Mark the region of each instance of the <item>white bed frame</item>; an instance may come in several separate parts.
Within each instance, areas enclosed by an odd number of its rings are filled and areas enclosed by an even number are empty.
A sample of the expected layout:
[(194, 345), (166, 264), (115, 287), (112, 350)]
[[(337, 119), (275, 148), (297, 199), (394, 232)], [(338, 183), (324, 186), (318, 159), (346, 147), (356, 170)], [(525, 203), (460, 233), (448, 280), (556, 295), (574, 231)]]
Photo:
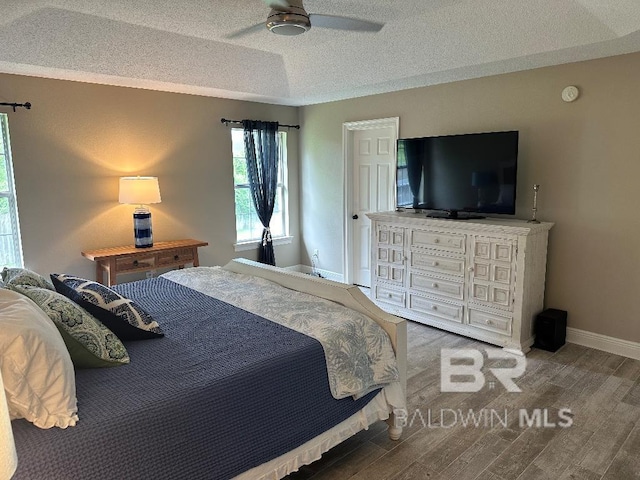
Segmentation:
[[(403, 394), (406, 396), (407, 366), (407, 321), (383, 311), (370, 300), (357, 286), (345, 284), (297, 272), (290, 271), (244, 259), (234, 259), (222, 268), (228, 271), (265, 278), (287, 288), (333, 301), (351, 309), (358, 311), (371, 318), (383, 328), (389, 336), (395, 352)], [(402, 432), (402, 427), (396, 425), (395, 415), (392, 411), (387, 422), (389, 426), (389, 437), (393, 440), (398, 440)]]

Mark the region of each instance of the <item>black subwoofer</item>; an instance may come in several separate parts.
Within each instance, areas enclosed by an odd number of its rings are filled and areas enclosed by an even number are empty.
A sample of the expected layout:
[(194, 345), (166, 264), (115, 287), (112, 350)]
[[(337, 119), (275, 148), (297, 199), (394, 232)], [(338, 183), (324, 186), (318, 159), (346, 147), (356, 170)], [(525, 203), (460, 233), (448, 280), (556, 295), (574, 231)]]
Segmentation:
[(537, 315), (535, 323), (535, 342), (533, 347), (554, 352), (565, 344), (567, 320), (567, 312), (563, 310), (553, 309), (547, 309)]

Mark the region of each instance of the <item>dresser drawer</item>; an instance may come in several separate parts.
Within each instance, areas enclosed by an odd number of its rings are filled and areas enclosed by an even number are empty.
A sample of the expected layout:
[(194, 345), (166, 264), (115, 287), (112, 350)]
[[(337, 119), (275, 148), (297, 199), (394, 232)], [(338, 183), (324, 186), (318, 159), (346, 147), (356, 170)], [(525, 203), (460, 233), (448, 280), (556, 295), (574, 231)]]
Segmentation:
[(479, 280), (489, 282), (494, 282), (509, 286), (514, 278), (513, 270), (514, 270), (510, 264), (501, 264), (496, 262), (492, 263), (487, 263), (473, 259), (473, 267), (469, 270), (473, 273), (471, 275), (472, 281)]
[(375, 273), (376, 279), (384, 282), (397, 284), (398, 285), (404, 285), (404, 279), (405, 271), (403, 266), (395, 266), (391, 264), (384, 264), (380, 263), (375, 266)]
[(382, 285), (375, 285), (374, 290), (374, 299), (380, 301), (401, 307), (405, 307), (406, 301), (405, 303), (406, 296), (405, 292), (395, 290)]
[(491, 238), (480, 236), (473, 236), (473, 252), (475, 257), (487, 260), (495, 260), (510, 263), (515, 260), (516, 241)]
[(409, 288), (423, 293), (441, 295), (449, 297), (453, 299), (460, 300), (464, 300), (464, 285), (462, 281), (458, 282), (453, 282), (422, 274), (417, 274), (412, 271), (409, 275)]
[(409, 304), (408, 308), (416, 312), (427, 314), (434, 317), (457, 323), (463, 323), (463, 313), (464, 309), (462, 305), (458, 305), (450, 304), (433, 299), (423, 297), (409, 293)]
[(404, 239), (405, 231), (403, 228), (392, 227), (385, 225), (379, 225), (377, 232), (377, 242), (379, 245), (383, 245), (399, 247), (403, 247), (404, 243)]
[(484, 312), (470, 308), (467, 310), (468, 314), (468, 323), (473, 326), (489, 331), (509, 336), (511, 336), (512, 330), (512, 317), (508, 316), (503, 316), (493, 313)]
[(471, 289), (470, 296), (472, 300), (485, 303), (491, 307), (498, 307), (511, 310), (513, 306), (513, 299), (514, 299), (511, 288), (508, 285), (506, 286), (494, 284), (486, 284), (478, 282), (473, 282), (471, 285)]
[(147, 256), (127, 256), (116, 258), (116, 270), (119, 272), (130, 271), (134, 271), (139, 269), (143, 270), (147, 269), (152, 268), (156, 265), (156, 260), (154, 255)]
[(410, 247), (428, 248), (458, 253), (462, 254), (465, 253), (466, 236), (462, 234), (443, 233), (437, 232), (417, 230), (411, 230)]
[(187, 248), (189, 249), (179, 249), (171, 251), (163, 252), (158, 252), (158, 266), (176, 264), (191, 263), (194, 258), (193, 249)]
[(379, 246), (377, 249), (376, 260), (380, 262), (392, 263), (398, 265), (404, 265), (404, 254), (402, 250), (386, 247)]
[(411, 252), (411, 267), (418, 268), (438, 273), (453, 275), (463, 277), (465, 268), (465, 262), (464, 258), (450, 258), (423, 252)]

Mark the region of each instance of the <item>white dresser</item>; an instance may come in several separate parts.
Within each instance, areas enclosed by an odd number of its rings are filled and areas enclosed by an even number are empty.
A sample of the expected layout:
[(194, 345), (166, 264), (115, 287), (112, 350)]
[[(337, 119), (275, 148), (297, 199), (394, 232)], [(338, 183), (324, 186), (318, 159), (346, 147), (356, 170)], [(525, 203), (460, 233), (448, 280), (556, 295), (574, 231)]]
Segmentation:
[(367, 215), (372, 221), (372, 267), (371, 298), (383, 309), (395, 315), (524, 353), (528, 351), (533, 342), (533, 322), (536, 315), (543, 310), (548, 233), (553, 223), (535, 224), (520, 220), (500, 219), (466, 220), (448, 220), (428, 218), (424, 213), (402, 212), (386, 212)]

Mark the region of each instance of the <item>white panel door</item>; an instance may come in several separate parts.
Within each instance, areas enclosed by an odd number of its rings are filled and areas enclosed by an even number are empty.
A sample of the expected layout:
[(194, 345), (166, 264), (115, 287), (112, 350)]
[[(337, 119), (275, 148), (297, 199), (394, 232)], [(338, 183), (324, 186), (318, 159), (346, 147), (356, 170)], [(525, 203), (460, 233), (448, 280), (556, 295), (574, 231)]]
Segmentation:
[(365, 214), (375, 212), (390, 211), (394, 209), (394, 194), (396, 129), (390, 126), (379, 128), (354, 131), (352, 148), (353, 154), (353, 211), (352, 215), (353, 225), (353, 237), (352, 260), (353, 282), (358, 285), (369, 287), (371, 279), (371, 222)]

